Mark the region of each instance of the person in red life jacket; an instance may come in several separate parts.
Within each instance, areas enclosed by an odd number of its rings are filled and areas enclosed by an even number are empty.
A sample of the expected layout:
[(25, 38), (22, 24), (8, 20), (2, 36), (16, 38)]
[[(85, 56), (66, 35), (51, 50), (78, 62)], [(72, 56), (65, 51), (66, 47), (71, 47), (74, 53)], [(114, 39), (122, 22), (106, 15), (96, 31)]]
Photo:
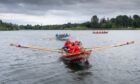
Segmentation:
[(74, 42), (69, 41), (71, 40), (69, 39), (68, 38), (64, 44), (64, 47), (61, 49), (64, 49), (64, 51), (68, 51), (68, 49), (72, 44)]
[(70, 44), (69, 44), (67, 49), (68, 53), (74, 53), (74, 43)]
[(77, 44), (73, 43), (72, 45), (68, 46), (68, 53), (80, 53), (80, 48)]
[(83, 48), (81, 41), (75, 41), (75, 44), (79, 46), (80, 49)]
[(75, 41), (75, 46), (76, 44), (79, 48), (79, 50), (77, 51), (78, 53), (80, 49), (80, 53), (81, 52), (84, 52), (85, 50), (83, 46), (82, 47), (82, 42), (80, 41)]
[(79, 45), (79, 41), (75, 41), (75, 43), (74, 41), (75, 45)]
[(63, 43), (65, 44), (63, 45), (67, 47), (70, 43), (71, 44), (73, 43), (69, 40), (71, 39), (67, 39), (65, 43)]

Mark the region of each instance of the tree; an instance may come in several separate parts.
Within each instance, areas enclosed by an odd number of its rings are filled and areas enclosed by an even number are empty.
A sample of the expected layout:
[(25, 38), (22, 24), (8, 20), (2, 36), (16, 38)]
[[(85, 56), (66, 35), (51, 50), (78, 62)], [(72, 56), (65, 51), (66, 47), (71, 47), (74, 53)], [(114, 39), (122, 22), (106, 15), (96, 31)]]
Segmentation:
[(137, 15), (133, 15), (133, 25), (136, 29), (136, 27), (140, 27), (140, 17)]
[(2, 20), (0, 20), (0, 24), (2, 24)]
[(91, 26), (90, 22), (84, 22), (86, 23), (82, 23), (81, 25), (86, 27), (89, 28), (90, 28), (90, 24)]
[(99, 26), (98, 24), (99, 20), (98, 18), (95, 14), (93, 17), (92, 15), (91, 22), (91, 27), (96, 28), (100, 27)]

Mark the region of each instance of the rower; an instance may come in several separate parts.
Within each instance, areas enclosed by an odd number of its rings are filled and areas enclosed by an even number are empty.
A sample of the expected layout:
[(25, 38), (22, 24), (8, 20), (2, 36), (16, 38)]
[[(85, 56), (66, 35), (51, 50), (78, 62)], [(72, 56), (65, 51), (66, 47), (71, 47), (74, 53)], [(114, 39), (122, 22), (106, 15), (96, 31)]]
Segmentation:
[(75, 41), (74, 43), (78, 46), (81, 52), (83, 52), (85, 50), (82, 45), (82, 42), (80, 41)]
[(73, 43), (69, 45), (67, 49), (68, 53), (80, 53), (80, 49), (79, 45), (78, 45), (74, 43)]
[(73, 42), (69, 41), (71, 40), (69, 39), (68, 38), (64, 44), (64, 47), (61, 49), (65, 49), (63, 50), (67, 51), (67, 49), (71, 46)]
[(74, 43), (73, 49), (74, 47), (74, 53), (80, 53), (80, 49), (79, 45), (75, 44)]
[(66, 46), (67, 48), (68, 45), (74, 43), (69, 40), (71, 39), (67, 39), (65, 43), (64, 42), (64, 46)]
[(70, 53), (74, 53), (74, 43), (70, 44), (69, 44), (67, 48), (67, 52)]

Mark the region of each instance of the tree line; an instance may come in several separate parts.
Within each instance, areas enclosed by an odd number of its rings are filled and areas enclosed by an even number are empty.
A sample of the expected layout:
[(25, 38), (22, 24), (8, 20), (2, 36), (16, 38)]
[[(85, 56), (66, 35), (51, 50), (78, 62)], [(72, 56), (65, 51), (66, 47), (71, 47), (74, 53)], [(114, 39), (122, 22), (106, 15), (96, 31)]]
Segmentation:
[(110, 18), (112, 19), (106, 18), (101, 18), (100, 21), (96, 15), (95, 15), (91, 18), (91, 22), (89, 24), (90, 27), (89, 28), (105, 29), (103, 28), (107, 29), (133, 29), (140, 28), (140, 16), (138, 15), (129, 16), (125, 15), (120, 15), (115, 18)]
[(3, 22), (4, 21), (0, 20), (0, 30), (18, 30), (19, 28), (19, 26), (15, 24)]
[(59, 25), (35, 25), (33, 26), (29, 24), (25, 25), (18, 25), (10, 23), (2, 22), (4, 21), (0, 20), (0, 30), (33, 30), (31, 29), (36, 30), (58, 30), (66, 29), (70, 30), (68, 29), (72, 30), (70, 29), (75, 30), (73, 29), (77, 30), (92, 29), (140, 29), (140, 16), (138, 15), (129, 16), (125, 15), (119, 15), (114, 18), (103, 18), (99, 19), (95, 14), (94, 16), (92, 16), (90, 21), (82, 23), (70, 23)]

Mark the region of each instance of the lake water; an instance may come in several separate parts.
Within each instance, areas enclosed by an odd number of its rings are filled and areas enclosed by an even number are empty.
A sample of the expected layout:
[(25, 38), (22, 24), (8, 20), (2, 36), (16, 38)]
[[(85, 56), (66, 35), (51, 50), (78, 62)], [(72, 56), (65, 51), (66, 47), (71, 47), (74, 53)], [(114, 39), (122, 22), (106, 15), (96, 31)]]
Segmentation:
[[(27, 31), (21, 30), (23, 31), (0, 31), (0, 84), (139, 84), (140, 82), (140, 31), (128, 31), (130, 30), (124, 31), (125, 30), (119, 31), (111, 31), (110, 30), (108, 34), (93, 34), (91, 30), (77, 31), (73, 31), (57, 30), (59, 31), (36, 30), (32, 31), (32, 30)], [(61, 54), (55, 52), (51, 52), (41, 51), (29, 49), (13, 47), (14, 46), (9, 46), (10, 43), (18, 43), (24, 45), (30, 45), (51, 48), (60, 48), (63, 46), (64, 42), (55, 39), (55, 34), (58, 33), (68, 33), (72, 35), (72, 39), (82, 41), (83, 45), (86, 47), (91, 48), (95, 46), (108, 45), (110, 45), (126, 41), (131, 41), (131, 40), (135, 41), (135, 44), (129, 45), (124, 46), (120, 47), (104, 49), (97, 51), (93, 51), (89, 59), (90, 67), (86, 68), (80, 68), (76, 67), (76, 69), (69, 66), (65, 64), (60, 60)]]

